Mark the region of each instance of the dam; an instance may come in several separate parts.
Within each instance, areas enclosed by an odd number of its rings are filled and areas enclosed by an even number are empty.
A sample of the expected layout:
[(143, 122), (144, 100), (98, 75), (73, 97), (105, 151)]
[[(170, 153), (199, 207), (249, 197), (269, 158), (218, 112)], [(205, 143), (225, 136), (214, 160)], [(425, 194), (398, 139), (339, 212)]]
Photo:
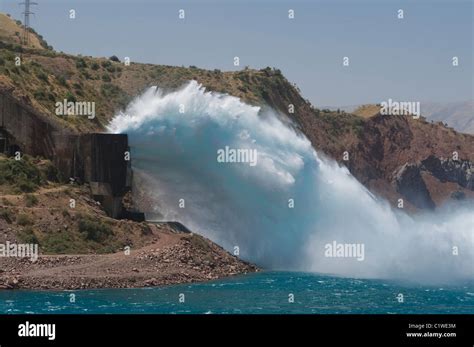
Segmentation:
[[(134, 214), (129, 211), (124, 211), (122, 207), (122, 198), (131, 188), (132, 173), (130, 160), (126, 160), (129, 152), (128, 139), (126, 134), (87, 133), (81, 134), (65, 129), (52, 119), (37, 112), (27, 105), (19, 101), (7, 93), (0, 91), (0, 151), (9, 155), (13, 155), (17, 152), (34, 156), (40, 156), (51, 160), (55, 165), (65, 180), (71, 180), (78, 183), (88, 183), (91, 189), (91, 193), (96, 201), (100, 202), (109, 216), (115, 218), (130, 217)], [(139, 215), (134, 217), (142, 219)]]

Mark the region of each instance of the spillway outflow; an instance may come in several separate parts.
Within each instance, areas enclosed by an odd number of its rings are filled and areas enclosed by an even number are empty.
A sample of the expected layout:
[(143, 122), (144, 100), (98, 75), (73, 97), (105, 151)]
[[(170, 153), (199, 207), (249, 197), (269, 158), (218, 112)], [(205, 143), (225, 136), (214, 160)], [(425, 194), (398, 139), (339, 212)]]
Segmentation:
[[(159, 216), (164, 220), (180, 221), (192, 230), (213, 240), (232, 252), (239, 250), (239, 256), (267, 269), (310, 271), (353, 277), (397, 279), (437, 283), (474, 279), (474, 209), (472, 204), (452, 205), (433, 212), (412, 216), (391, 208), (387, 202), (373, 195), (350, 174), (346, 168), (317, 154), (308, 140), (291, 126), (288, 120), (272, 111), (248, 105), (231, 96), (208, 92), (194, 80), (181, 89), (166, 94), (154, 87), (148, 89), (112, 120), (108, 127), (110, 132), (129, 134), (133, 167), (147, 196), (146, 206), (141, 206), (149, 216)], [(252, 153), (256, 153), (256, 160), (250, 161)]]

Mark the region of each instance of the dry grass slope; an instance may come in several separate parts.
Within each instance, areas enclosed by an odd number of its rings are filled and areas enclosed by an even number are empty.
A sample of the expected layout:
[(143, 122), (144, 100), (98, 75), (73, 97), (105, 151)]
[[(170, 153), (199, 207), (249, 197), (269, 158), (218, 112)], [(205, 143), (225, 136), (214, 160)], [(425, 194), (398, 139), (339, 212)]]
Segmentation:
[(376, 115), (380, 112), (380, 106), (379, 106), (372, 104), (368, 104), (366, 105), (362, 105), (357, 108), (353, 113), (358, 116), (364, 118), (370, 118)]
[[(7, 14), (0, 13), (0, 39), (6, 42), (16, 44), (21, 44), (21, 37), (23, 33), (23, 28), (21, 22), (15, 21), (11, 18), (6, 15)], [(40, 37), (34, 33), (30, 33), (30, 44), (31, 48), (39, 49), (43, 49), (45, 48)]]

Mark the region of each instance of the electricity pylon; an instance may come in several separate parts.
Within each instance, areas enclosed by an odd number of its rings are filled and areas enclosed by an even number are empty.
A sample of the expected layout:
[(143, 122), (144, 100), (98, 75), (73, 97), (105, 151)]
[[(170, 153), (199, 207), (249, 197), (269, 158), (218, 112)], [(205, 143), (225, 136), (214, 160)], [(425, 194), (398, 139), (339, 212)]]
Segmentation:
[(21, 13), (24, 15), (24, 23), (23, 40), (23, 44), (27, 46), (29, 45), (29, 15), (34, 13), (30, 11), (30, 6), (35, 5), (39, 5), (37, 4), (39, 3), (28, 0), (24, 0), (24, 2), (20, 3), (20, 5), (24, 5), (24, 12)]

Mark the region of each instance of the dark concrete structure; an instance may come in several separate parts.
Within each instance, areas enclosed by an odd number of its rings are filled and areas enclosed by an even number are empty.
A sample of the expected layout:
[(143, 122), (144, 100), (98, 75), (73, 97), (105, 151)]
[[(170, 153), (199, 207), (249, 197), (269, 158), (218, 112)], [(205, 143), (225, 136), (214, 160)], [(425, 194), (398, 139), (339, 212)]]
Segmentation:
[(131, 188), (132, 175), (130, 162), (125, 156), (129, 150), (128, 143), (128, 138), (126, 134), (110, 134), (100, 133), (80, 134), (65, 130), (55, 121), (38, 113), (31, 108), (18, 101), (8, 94), (0, 92), (0, 151), (12, 155), (17, 151), (34, 156), (41, 156), (52, 160), (65, 179), (72, 178), (80, 183), (89, 183), (93, 197), (101, 203), (108, 214), (115, 218), (122, 216), (122, 198)]
[(100, 202), (111, 216), (117, 217), (121, 216), (122, 210), (122, 198), (131, 188), (131, 170), (130, 161), (125, 158), (129, 151), (127, 134), (86, 134), (80, 136), (77, 140), (76, 148), (73, 154), (74, 158), (72, 167), (74, 176), (84, 180), (90, 184), (92, 194), (96, 200)]

